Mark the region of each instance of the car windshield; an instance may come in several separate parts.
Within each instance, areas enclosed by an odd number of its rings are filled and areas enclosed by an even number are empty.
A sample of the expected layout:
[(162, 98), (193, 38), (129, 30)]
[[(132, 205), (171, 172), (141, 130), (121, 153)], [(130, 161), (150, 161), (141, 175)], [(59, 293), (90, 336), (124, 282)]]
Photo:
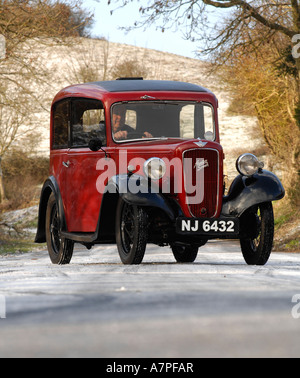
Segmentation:
[(117, 103), (112, 106), (111, 120), (113, 137), (115, 141), (122, 142), (130, 140), (145, 139), (177, 138), (188, 139), (198, 139), (215, 140), (215, 127), (213, 107), (208, 103), (173, 101), (146, 101), (142, 102), (135, 102)]

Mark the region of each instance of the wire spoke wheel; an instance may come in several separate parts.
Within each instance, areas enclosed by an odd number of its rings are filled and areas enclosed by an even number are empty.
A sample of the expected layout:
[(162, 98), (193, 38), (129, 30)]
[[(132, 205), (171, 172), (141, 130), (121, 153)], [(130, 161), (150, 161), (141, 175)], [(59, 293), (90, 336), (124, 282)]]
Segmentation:
[(121, 218), (121, 231), (122, 239), (121, 237), (124, 252), (128, 254), (131, 250), (134, 243), (135, 222), (135, 218), (134, 209), (133, 207), (127, 204), (124, 204), (122, 213)]
[(58, 207), (54, 194), (51, 194), (48, 202), (46, 216), (46, 238), (49, 256), (53, 264), (63, 265), (64, 264), (69, 264), (73, 256), (74, 242), (65, 238), (61, 236), (61, 225)]
[(61, 240), (62, 242), (60, 235), (60, 225), (56, 202), (53, 207), (51, 212), (50, 225), (51, 244), (54, 253), (58, 254), (61, 246)]
[(121, 260), (124, 264), (140, 264), (144, 258), (148, 237), (148, 216), (144, 209), (141, 207), (129, 204), (120, 199), (117, 207), (116, 224), (116, 239), (119, 253)]
[(255, 235), (253, 235), (249, 238), (244, 238), (240, 240), (241, 247), (243, 255), (245, 260), (248, 265), (264, 265), (268, 262), (272, 249), (273, 245), (274, 229), (274, 219), (272, 203), (268, 202), (266, 203), (260, 204), (249, 209), (246, 214), (250, 218), (255, 219), (256, 228)]

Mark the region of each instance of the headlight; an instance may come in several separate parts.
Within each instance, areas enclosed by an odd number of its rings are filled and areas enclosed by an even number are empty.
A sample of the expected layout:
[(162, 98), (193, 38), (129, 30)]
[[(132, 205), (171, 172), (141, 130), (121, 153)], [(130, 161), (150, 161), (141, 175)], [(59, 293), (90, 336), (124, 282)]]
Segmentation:
[(236, 167), (238, 171), (241, 175), (250, 176), (255, 175), (253, 174), (257, 173), (260, 168), (263, 168), (263, 163), (259, 161), (255, 155), (249, 153), (245, 153), (238, 158), (236, 163)]
[(165, 175), (166, 171), (166, 165), (164, 161), (162, 159), (158, 158), (151, 158), (144, 163), (144, 171), (146, 176), (151, 179), (156, 180), (160, 179)]

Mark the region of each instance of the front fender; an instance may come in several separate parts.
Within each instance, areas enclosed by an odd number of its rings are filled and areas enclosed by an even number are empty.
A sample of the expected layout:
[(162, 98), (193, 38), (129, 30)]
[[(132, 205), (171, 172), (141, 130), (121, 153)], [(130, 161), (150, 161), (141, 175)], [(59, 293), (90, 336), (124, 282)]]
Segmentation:
[(38, 218), (38, 224), (37, 231), (35, 239), (35, 243), (42, 243), (46, 242), (46, 229), (45, 231), (46, 214), (48, 201), (51, 193), (54, 193), (56, 200), (58, 205), (61, 225), (63, 230), (65, 229), (65, 222), (64, 211), (60, 191), (58, 185), (54, 176), (50, 176), (45, 182), (42, 189), (40, 198)]
[(134, 175), (122, 174), (113, 177), (107, 185), (106, 192), (113, 193), (118, 193), (121, 198), (126, 202), (130, 204), (139, 206), (144, 207), (153, 207), (158, 208), (165, 212), (171, 221), (175, 221), (176, 217), (176, 214), (169, 201), (164, 195), (159, 192), (159, 187), (153, 182), (149, 182), (145, 177), (138, 175)]
[(239, 175), (233, 182), (230, 188), (228, 195), (223, 197), (223, 205), (221, 215), (226, 216), (241, 216), (244, 212), (246, 210), (255, 205), (266, 202), (269, 202), (282, 199), (285, 195), (285, 191), (282, 184), (276, 175), (266, 170), (262, 170), (251, 177), (247, 177)]

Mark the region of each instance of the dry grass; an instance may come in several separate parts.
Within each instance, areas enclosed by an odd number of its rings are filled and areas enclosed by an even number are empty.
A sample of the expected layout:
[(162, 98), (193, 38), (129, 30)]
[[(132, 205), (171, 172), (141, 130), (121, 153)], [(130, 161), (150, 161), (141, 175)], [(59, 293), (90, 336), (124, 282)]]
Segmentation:
[(3, 159), (3, 169), (5, 190), (7, 198), (5, 202), (0, 205), (0, 212), (24, 208), (31, 206), (39, 201), (40, 187), (48, 176), (49, 172), (49, 159), (45, 157), (35, 157), (26, 155), (25, 151), (15, 150)]

